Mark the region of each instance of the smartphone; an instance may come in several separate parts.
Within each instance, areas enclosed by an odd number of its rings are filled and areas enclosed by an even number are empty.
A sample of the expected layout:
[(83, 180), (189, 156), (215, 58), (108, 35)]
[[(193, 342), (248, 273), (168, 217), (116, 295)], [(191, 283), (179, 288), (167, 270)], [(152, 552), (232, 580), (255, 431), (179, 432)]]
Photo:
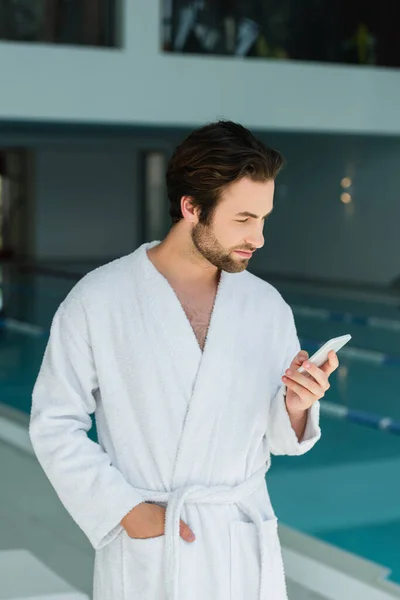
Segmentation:
[[(349, 334), (347, 334), (339, 337), (333, 338), (328, 341), (314, 354), (307, 360), (319, 367), (325, 363), (328, 359), (328, 353), (332, 350), (337, 352), (347, 343), (348, 343), (352, 336)], [(306, 370), (301, 366), (297, 371), (301, 373)]]

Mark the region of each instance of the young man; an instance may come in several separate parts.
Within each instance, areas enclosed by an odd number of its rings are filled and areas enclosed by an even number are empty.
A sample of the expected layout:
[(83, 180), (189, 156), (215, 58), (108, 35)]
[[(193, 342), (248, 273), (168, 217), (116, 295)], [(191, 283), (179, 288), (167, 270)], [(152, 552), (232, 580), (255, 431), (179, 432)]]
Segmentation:
[[(282, 164), (282, 155), (259, 142), (248, 130), (232, 122), (220, 121), (194, 131), (176, 150), (169, 163), (166, 178), (173, 225), (165, 240), (143, 244), (136, 251), (88, 273), (71, 291), (55, 313), (43, 362), (34, 389), (29, 433), (38, 460), (67, 510), (95, 547), (94, 600), (285, 600), (285, 580), (275, 516), (264, 478), (270, 464), (270, 453), (300, 455), (309, 450), (320, 437), (318, 401), (329, 387), (328, 377), (339, 366), (335, 352), (320, 369), (306, 362), (307, 353), (301, 352), (291, 309), (274, 287), (246, 271), (252, 253), (263, 246), (263, 224), (273, 207), (274, 180)], [(95, 413), (99, 444), (87, 437)], [(304, 375), (295, 372), (302, 363), (307, 369)]]

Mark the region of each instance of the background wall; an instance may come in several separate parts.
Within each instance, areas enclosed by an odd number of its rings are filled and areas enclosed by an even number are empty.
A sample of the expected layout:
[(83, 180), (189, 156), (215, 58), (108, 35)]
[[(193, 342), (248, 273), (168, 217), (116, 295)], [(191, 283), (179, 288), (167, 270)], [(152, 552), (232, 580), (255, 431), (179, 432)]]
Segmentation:
[(47, 147), (36, 150), (36, 175), (35, 255), (36, 259), (78, 259), (82, 257), (89, 259), (123, 254), (131, 252), (137, 241), (137, 228), (135, 186), (135, 156), (133, 151), (118, 149), (111, 152), (105, 148), (83, 150), (78, 147), (62, 148)]
[[(400, 140), (370, 137), (272, 135), (264, 137), (268, 142), (283, 151), (287, 159), (286, 167), (277, 180), (275, 203), (276, 210), (265, 226), (266, 242), (262, 252), (257, 252), (252, 262), (252, 268), (281, 274), (354, 283), (368, 283), (376, 285), (387, 285), (400, 274)], [(339, 198), (343, 192), (350, 193), (353, 201), (349, 204), (343, 204)], [(348, 189), (341, 188), (341, 179), (349, 176), (354, 184)]]
[[(282, 151), (288, 161), (277, 181), (274, 214), (265, 226), (266, 241), (263, 249), (257, 252), (251, 262), (251, 269), (261, 274), (275, 273), (290, 276), (377, 285), (389, 285), (400, 273), (400, 201), (400, 138), (360, 136), (309, 135), (270, 132), (260, 134), (266, 143)], [(108, 138), (95, 139), (94, 133), (83, 132), (64, 140), (62, 130), (55, 131), (53, 141), (48, 134), (25, 137), (24, 143), (29, 144), (35, 159), (34, 191), (35, 217), (29, 226), (35, 245), (31, 256), (41, 260), (60, 259), (107, 260), (130, 252), (142, 242), (138, 218), (143, 209), (138, 156), (141, 151), (150, 148), (163, 150), (168, 158), (174, 147), (190, 131), (182, 129), (111, 132)], [(352, 202), (346, 205), (339, 200), (342, 192), (351, 193)], [(341, 187), (342, 177), (351, 177), (352, 186), (345, 190)]]

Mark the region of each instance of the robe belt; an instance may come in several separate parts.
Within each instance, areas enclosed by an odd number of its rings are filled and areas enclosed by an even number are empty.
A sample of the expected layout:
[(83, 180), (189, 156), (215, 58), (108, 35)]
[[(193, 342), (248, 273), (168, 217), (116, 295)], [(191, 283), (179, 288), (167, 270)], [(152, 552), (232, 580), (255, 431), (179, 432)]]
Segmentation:
[(247, 479), (235, 486), (219, 485), (211, 487), (197, 484), (182, 487), (170, 492), (154, 491), (134, 487), (143, 496), (144, 501), (159, 502), (167, 502), (165, 521), (165, 558), (164, 569), (167, 600), (179, 600), (178, 590), (179, 576), (179, 551), (181, 511), (184, 504), (237, 504), (253, 522), (257, 528), (260, 554), (260, 567), (259, 600), (265, 599), (265, 545), (263, 537), (263, 520), (258, 511), (241, 503), (245, 499), (259, 489), (265, 482), (266, 469), (264, 465)]

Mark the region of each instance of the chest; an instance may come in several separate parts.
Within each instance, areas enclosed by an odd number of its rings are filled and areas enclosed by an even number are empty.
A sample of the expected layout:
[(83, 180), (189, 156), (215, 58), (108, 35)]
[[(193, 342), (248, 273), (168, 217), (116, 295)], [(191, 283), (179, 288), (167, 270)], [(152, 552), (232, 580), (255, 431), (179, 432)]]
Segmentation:
[(191, 325), (201, 349), (203, 350), (209, 326), (215, 299), (215, 291), (203, 293), (201, 293), (196, 296), (191, 293), (186, 292), (182, 290), (177, 290), (176, 293), (184, 311)]

